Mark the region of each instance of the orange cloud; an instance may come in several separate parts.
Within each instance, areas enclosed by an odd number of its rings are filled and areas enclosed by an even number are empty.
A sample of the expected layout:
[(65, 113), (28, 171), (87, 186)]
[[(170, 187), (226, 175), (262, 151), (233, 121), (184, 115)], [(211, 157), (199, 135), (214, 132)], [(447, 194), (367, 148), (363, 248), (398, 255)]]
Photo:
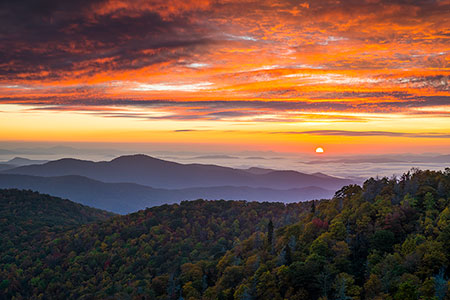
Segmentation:
[[(0, 105), (27, 105), (40, 112), (59, 111), (90, 114), (99, 118), (124, 118), (170, 122), (199, 122), (240, 124), (257, 123), (268, 132), (274, 123), (294, 125), (298, 123), (339, 124), (341, 132), (353, 130), (352, 124), (358, 123), (367, 131), (379, 131), (374, 120), (388, 120), (391, 113), (394, 126), (406, 127), (407, 118), (419, 118), (432, 128), (423, 128), (422, 132), (435, 132), (435, 124), (430, 118), (442, 118), (441, 130), (448, 131), (450, 58), (450, 21), (448, 1), (360, 1), (354, 0), (278, 1), (162, 1), (84, 0), (78, 2), (46, 0), (47, 5), (42, 7), (30, 0), (0, 5), (5, 17), (0, 22)], [(160, 122), (162, 128), (170, 125)]]

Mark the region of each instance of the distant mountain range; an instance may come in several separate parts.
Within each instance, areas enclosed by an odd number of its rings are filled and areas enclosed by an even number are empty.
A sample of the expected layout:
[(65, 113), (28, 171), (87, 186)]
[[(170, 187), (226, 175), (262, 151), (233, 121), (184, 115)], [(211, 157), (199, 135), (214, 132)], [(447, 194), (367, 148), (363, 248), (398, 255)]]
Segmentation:
[(6, 164), (11, 165), (16, 167), (20, 166), (24, 166), (38, 164), (43, 164), (48, 162), (48, 160), (33, 160), (21, 157), (16, 157), (3, 163)]
[(335, 190), (345, 185), (352, 184), (351, 180), (328, 176), (301, 173), (296, 171), (283, 171), (271, 170), (255, 173), (255, 169), (245, 170), (213, 165), (197, 164), (182, 164), (163, 160), (144, 155), (131, 155), (119, 157), (110, 161), (97, 162), (67, 158), (48, 162), (44, 164), (24, 166), (2, 171), (2, 173), (41, 176), (55, 176), (78, 175), (105, 182), (121, 182), (134, 183), (159, 188), (175, 189), (197, 187), (236, 186), (261, 187), (276, 189), (290, 189), (314, 186), (329, 190)]
[(149, 207), (180, 202), (186, 200), (206, 199), (213, 200), (226, 199), (277, 202), (296, 202), (314, 199), (330, 198), (334, 192), (317, 187), (308, 187), (286, 190), (278, 190), (267, 188), (259, 188), (230, 186), (205, 187), (168, 190), (149, 187), (132, 183), (106, 183), (85, 177), (73, 175), (56, 177), (43, 177), (26, 175), (0, 174), (0, 188), (9, 188), (28, 189), (72, 200), (79, 203), (117, 213), (125, 214)]
[[(201, 198), (208, 199), (295, 202), (314, 199), (330, 198), (334, 191), (345, 185), (354, 183), (350, 180), (329, 176), (321, 173), (307, 174), (294, 171), (281, 171), (260, 168), (238, 169), (213, 165), (195, 164), (182, 164), (163, 160), (144, 155), (120, 156), (110, 161), (97, 162), (67, 158), (38, 164), (7, 168), (0, 172), (0, 187), (30, 189), (57, 196), (68, 198), (80, 203), (118, 213), (128, 213), (147, 207)], [(5, 166), (11, 166), (15, 163), (24, 163), (31, 162), (23, 159), (14, 159)]]
[(12, 159), (4, 162), (0, 162), (0, 171), (6, 170), (14, 168), (21, 166), (31, 165), (38, 164), (42, 164), (48, 162), (48, 160), (33, 160), (25, 158), (20, 157), (16, 157)]

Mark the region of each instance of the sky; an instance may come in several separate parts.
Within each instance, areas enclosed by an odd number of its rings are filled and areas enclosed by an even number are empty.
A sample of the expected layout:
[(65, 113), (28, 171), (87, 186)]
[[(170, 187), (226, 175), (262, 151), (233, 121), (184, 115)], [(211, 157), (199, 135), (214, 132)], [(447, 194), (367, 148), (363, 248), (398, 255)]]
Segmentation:
[(199, 0), (166, 1), (76, 0), (10, 0), (0, 2), (0, 143), (117, 143), (164, 145), (166, 149), (189, 150), (210, 149), (216, 151), (272, 151), (300, 153), (313, 153), (316, 147), (324, 147), (324, 153), (337, 155), (429, 152), (450, 154), (450, 0), (357, 0), (271, 1)]

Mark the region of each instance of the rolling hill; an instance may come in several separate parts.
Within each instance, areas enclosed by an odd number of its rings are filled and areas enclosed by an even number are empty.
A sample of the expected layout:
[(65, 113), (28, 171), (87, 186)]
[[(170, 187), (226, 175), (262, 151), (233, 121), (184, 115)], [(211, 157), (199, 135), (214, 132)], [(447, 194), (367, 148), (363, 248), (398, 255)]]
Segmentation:
[(7, 189), (0, 189), (0, 254), (2, 254), (2, 263), (15, 260), (12, 258), (23, 248), (27, 248), (31, 247), (32, 242), (39, 239), (44, 239), (54, 234), (75, 228), (81, 225), (106, 220), (115, 214), (86, 206), (67, 200), (27, 190)]

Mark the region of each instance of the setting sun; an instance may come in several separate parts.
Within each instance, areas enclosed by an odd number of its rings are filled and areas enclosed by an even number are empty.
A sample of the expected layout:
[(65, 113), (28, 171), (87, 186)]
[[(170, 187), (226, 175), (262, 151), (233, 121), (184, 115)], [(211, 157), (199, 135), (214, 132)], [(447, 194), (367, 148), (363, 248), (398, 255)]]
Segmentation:
[(324, 153), (324, 149), (321, 147), (317, 147), (315, 151), (317, 153)]

